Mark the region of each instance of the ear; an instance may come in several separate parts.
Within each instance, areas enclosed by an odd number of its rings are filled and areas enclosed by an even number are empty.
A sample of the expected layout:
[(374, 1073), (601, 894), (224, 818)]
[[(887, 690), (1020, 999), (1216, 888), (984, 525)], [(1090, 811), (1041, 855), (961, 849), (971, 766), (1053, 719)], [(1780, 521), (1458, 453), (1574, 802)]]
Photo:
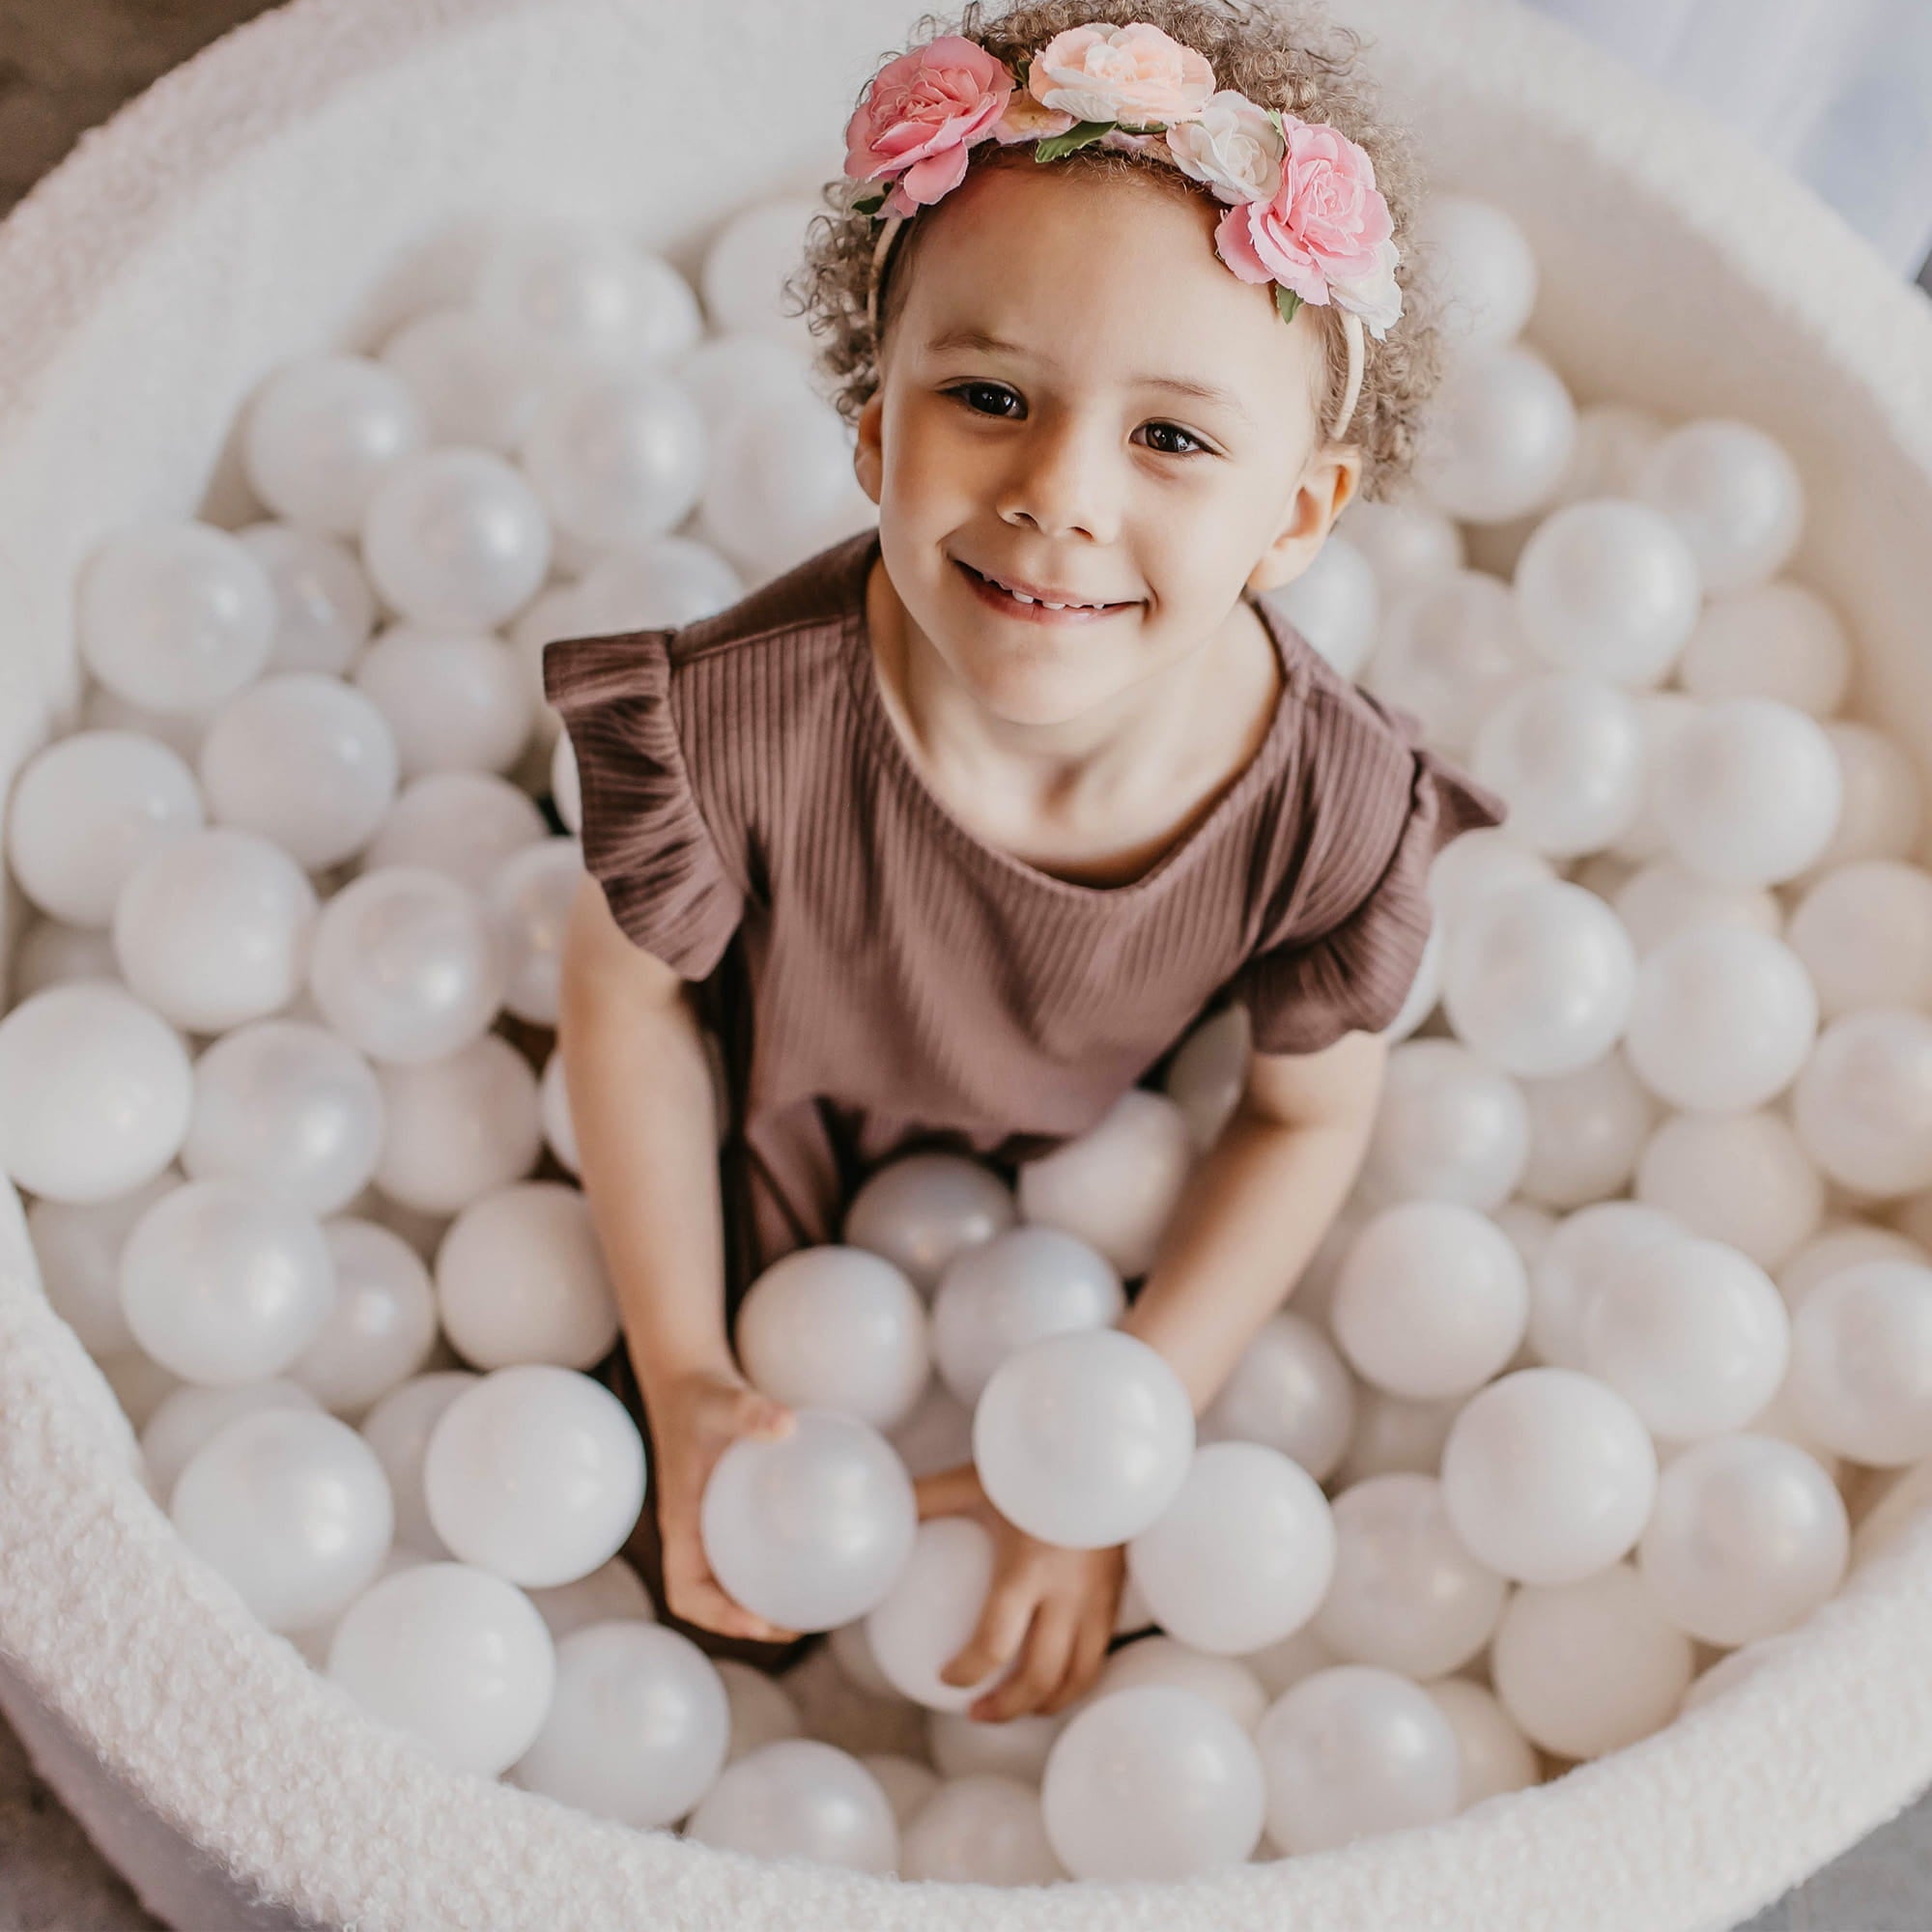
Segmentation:
[(863, 406), (856, 422), (856, 441), (853, 453), (854, 471), (858, 481), (869, 499), (878, 505), (882, 500), (883, 481), (882, 426), (884, 400), (882, 384)]
[(1300, 478), (1284, 522), (1249, 576), (1246, 587), (1259, 592), (1274, 589), (1295, 580), (1312, 565), (1337, 517), (1356, 493), (1363, 465), (1358, 445), (1333, 445), (1310, 459)]

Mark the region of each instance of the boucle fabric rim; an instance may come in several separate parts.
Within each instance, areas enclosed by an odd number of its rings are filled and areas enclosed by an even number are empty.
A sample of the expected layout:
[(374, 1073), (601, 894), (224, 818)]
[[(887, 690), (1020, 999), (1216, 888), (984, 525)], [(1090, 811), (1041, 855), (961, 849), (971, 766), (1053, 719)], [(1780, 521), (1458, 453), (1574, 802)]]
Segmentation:
[[(126, 1427), (101, 1406), (106, 1386), (38, 1291), (12, 1203), (0, 1205), (0, 1650), (94, 1752), (162, 1816), (270, 1904), (358, 1927), (738, 1927), (1115, 1928), (1179, 1924), (1250, 1932), (1286, 1926), (1718, 1932), (1837, 1855), (1932, 1782), (1932, 1517), (1920, 1516), (1751, 1675), (1653, 1737), (1535, 1790), (1496, 1798), (1441, 1826), (1174, 1886), (1065, 1886), (1026, 1896), (979, 1887), (905, 1885), (827, 1867), (768, 1863), (609, 1825), (491, 1780), (448, 1775), (315, 1674), (179, 1543), (131, 1469)], [(1528, 114), (1718, 249), (1802, 330), (1814, 354), (1884, 402), (1885, 432), (1916, 467), (1932, 473), (1932, 316), (1825, 205), (1760, 157), (1567, 33), (1504, 0), (1362, 0), (1340, 11), (1467, 97)], [(32, 412), (34, 388), (125, 264), (203, 187), (210, 167), (241, 159), (365, 77), (523, 15), (606, 13), (627, 0), (298, 0), (221, 40), (96, 130), (0, 224), (0, 448)]]

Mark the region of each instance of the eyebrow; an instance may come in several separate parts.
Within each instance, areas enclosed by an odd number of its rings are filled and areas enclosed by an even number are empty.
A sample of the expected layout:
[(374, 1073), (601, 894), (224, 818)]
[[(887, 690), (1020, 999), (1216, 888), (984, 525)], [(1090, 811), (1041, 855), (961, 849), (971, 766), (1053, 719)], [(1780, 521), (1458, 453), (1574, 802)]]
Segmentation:
[[(1130, 379), (1135, 386), (1160, 387), (1227, 409), (1254, 427), (1254, 418), (1234, 394), (1222, 388), (1168, 375), (1146, 374)], [(1026, 355), (1020, 346), (978, 328), (962, 327), (947, 330), (927, 343), (928, 354), (955, 349), (965, 349)]]

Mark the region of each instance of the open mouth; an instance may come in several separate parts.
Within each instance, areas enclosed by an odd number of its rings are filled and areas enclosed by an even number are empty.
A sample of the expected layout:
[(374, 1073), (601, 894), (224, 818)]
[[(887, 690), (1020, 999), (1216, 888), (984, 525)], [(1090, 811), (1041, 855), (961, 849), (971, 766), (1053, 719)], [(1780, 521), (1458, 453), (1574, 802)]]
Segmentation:
[(1138, 600), (1098, 605), (1071, 605), (1056, 607), (1026, 598), (1008, 590), (956, 557), (952, 558), (980, 601), (1007, 615), (1037, 623), (1090, 623), (1136, 607)]

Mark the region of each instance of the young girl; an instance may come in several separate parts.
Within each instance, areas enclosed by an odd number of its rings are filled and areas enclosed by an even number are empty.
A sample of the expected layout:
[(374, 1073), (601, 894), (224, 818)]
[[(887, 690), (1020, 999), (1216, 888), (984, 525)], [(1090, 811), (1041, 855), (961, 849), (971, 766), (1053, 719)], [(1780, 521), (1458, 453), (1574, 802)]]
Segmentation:
[[(585, 869), (566, 944), (561, 1041), (585, 1185), (615, 1286), (625, 1335), (603, 1371), (650, 1433), (654, 1494), (629, 1548), (669, 1621), (714, 1652), (781, 1666), (803, 1643), (727, 1598), (703, 1560), (696, 1507), (712, 1464), (734, 1437), (784, 1433), (789, 1413), (748, 1387), (728, 1343), (735, 1306), (755, 1275), (795, 1246), (839, 1240), (844, 1207), (868, 1173), (917, 1147), (961, 1151), (1004, 1174), (1090, 1128), (1207, 1014), (1235, 1000), (1248, 1009), (1254, 1051), (1241, 1106), (1203, 1160), (1121, 1325), (1164, 1353), (1202, 1410), (1318, 1244), (1354, 1179), (1377, 1108), (1386, 1044), (1428, 939), (1430, 860), (1460, 831), (1502, 821), (1502, 803), (1420, 745), (1414, 719), (1361, 693), (1254, 596), (1300, 576), (1359, 484), (1378, 495), (1405, 472), (1439, 352), (1403, 259), (1417, 175), (1401, 138), (1378, 123), (1334, 29), (1282, 12), (1175, 0), (1043, 0), (931, 37), (874, 75), (848, 125), (846, 174), (812, 225), (804, 287), (878, 526), (820, 552), (717, 614), (680, 628), (552, 643), (544, 673), (579, 760)], [(996, 1535), (996, 1575), (977, 1630), (946, 1674), (962, 1687), (1012, 1666), (971, 1709), (983, 1719), (1060, 1710), (1093, 1685), (1117, 1620), (1123, 1553), (1041, 1545), (993, 1512), (969, 1463), (919, 1482), (920, 1515), (971, 1511)], [(721, 1121), (705, 1032), (723, 1048)]]

